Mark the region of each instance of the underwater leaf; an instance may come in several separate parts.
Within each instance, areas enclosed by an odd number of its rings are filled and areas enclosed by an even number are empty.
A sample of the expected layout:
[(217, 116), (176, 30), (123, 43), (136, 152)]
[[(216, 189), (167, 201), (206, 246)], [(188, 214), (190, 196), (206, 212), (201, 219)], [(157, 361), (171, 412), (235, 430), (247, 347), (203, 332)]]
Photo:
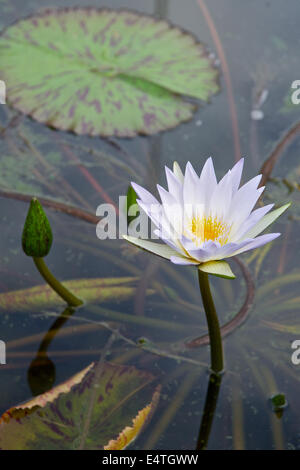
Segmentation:
[[(75, 295), (87, 302), (91, 303), (95, 302), (100, 303), (117, 299), (119, 301), (130, 298), (134, 293), (136, 288), (131, 284), (137, 279), (132, 277), (125, 277), (121, 278), (102, 278), (80, 279), (63, 281), (63, 285)], [(65, 306), (65, 303), (48, 285), (45, 284), (35, 287), (3, 293), (0, 294), (0, 309), (6, 311), (22, 312), (29, 311), (34, 311), (51, 308)]]
[[(47, 449), (55, 450), (72, 449), (103, 449), (109, 442), (117, 437), (135, 417), (136, 432), (129, 434), (126, 430), (126, 446), (136, 436), (150, 411), (146, 404), (151, 403), (153, 394), (153, 403), (157, 402), (158, 397), (153, 384), (153, 376), (134, 367), (107, 363), (102, 362), (88, 367), (82, 372), (66, 382), (63, 389), (60, 387), (59, 392), (55, 389), (19, 407), (11, 408), (0, 419), (0, 449), (8, 450)], [(141, 415), (137, 413), (142, 409)]]
[(235, 277), (229, 265), (226, 261), (210, 261), (200, 264), (198, 267), (199, 270), (208, 274), (214, 275), (220, 277), (228, 279), (234, 279)]
[(291, 334), (300, 335), (300, 326), (299, 324), (291, 325), (286, 324), (282, 324), (275, 322), (265, 321), (265, 320), (261, 322), (270, 328), (280, 332), (285, 333)]
[(7, 84), (7, 102), (19, 110), (39, 121), (57, 129), (73, 131), (77, 134), (132, 137), (139, 133), (148, 135), (174, 127), (192, 117), (195, 105), (183, 99), (180, 94), (206, 101), (218, 91), (218, 73), (203, 46), (191, 35), (161, 20), (129, 11), (89, 8), (68, 8), (57, 10), (47, 10), (39, 15), (21, 20), (5, 30), (0, 39), (0, 76)]

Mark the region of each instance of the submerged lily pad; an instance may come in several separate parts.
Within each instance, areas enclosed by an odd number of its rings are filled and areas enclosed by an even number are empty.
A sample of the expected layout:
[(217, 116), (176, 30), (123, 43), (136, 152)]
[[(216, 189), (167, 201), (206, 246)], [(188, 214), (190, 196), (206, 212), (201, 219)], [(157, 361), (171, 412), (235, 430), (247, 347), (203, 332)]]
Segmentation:
[[(134, 367), (107, 363), (100, 363), (95, 365), (92, 364), (76, 375), (48, 392), (33, 399), (4, 413), (0, 420), (0, 449), (6, 450), (47, 449), (52, 450), (75, 449), (122, 449), (130, 443), (138, 434), (154, 409), (158, 399), (159, 391), (154, 387), (152, 374), (138, 370)], [(126, 427), (133, 421), (133, 427)]]
[(133, 137), (139, 133), (148, 135), (171, 128), (192, 117), (195, 105), (183, 99), (180, 94), (206, 101), (218, 91), (217, 72), (202, 45), (190, 35), (164, 21), (129, 11), (88, 8), (69, 8), (71, 9), (50, 10), (18, 22), (4, 31), (0, 40), (0, 77), (7, 82), (7, 100), (11, 105), (41, 122), (58, 129), (73, 131), (78, 134)]
[[(102, 278), (80, 279), (63, 281), (63, 285), (75, 295), (82, 299), (86, 302), (91, 303), (95, 302), (100, 303), (108, 302), (114, 300), (126, 300), (134, 295), (136, 288), (133, 283), (137, 278), (127, 277), (121, 278)], [(65, 306), (65, 302), (46, 283), (45, 284), (25, 289), (6, 292), (0, 294), (0, 311), (10, 312), (11, 311), (16, 312), (39, 311), (45, 308), (47, 309)], [(148, 289), (147, 294), (154, 293)]]

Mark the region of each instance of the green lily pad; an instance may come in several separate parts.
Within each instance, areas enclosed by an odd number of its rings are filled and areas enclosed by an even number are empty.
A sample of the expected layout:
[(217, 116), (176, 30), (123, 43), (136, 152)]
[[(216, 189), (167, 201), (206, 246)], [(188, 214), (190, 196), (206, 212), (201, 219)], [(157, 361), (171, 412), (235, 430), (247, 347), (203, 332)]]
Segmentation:
[[(91, 365), (62, 384), (22, 405), (9, 409), (0, 419), (0, 450), (32, 450), (37, 449), (50, 450), (103, 449), (113, 447), (115, 438), (121, 435), (116, 443), (115, 448), (124, 448), (132, 439), (136, 437), (158, 400), (158, 392), (155, 388), (152, 375), (130, 366), (118, 365), (107, 363), (100, 363), (96, 365)], [(135, 429), (127, 431), (126, 427), (133, 421)]]
[(190, 35), (164, 21), (129, 11), (88, 8), (70, 8), (57, 10), (50, 10), (20, 21), (5, 30), (0, 39), (0, 75), (7, 85), (7, 102), (38, 121), (57, 129), (72, 131), (78, 134), (131, 137), (140, 133), (148, 135), (174, 127), (192, 117), (195, 105), (183, 99), (182, 95), (206, 101), (218, 91), (218, 72), (213, 65), (202, 44)]

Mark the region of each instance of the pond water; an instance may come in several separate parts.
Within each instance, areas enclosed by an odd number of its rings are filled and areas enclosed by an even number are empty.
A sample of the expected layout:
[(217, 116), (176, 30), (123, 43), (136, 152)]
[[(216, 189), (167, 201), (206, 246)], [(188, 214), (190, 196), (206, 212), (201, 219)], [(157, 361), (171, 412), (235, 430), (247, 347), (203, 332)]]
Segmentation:
[[(209, 349), (207, 344), (190, 350), (185, 343), (207, 332), (195, 269), (177, 266), (134, 249), (122, 240), (101, 241), (96, 237), (95, 224), (81, 219), (75, 210), (72, 216), (45, 206), (53, 231), (55, 241), (46, 263), (60, 280), (135, 277), (127, 284), (131, 287), (124, 295), (121, 282), (109, 293), (105, 302), (84, 305), (70, 316), (47, 346), (47, 361), (32, 366), (44, 337), (64, 308), (51, 303), (37, 306), (20, 301), (18, 308), (3, 308), (1, 301), (0, 337), (7, 345), (6, 365), (0, 365), (1, 396), (0, 413), (64, 381), (102, 355), (112, 327), (121, 334), (106, 352), (106, 361), (129, 365), (152, 374), (162, 387), (157, 408), (149, 424), (133, 445), (133, 449), (196, 449), (209, 381)], [(151, 190), (156, 183), (165, 185), (164, 166), (176, 160), (183, 165), (190, 159), (198, 173), (209, 155), (213, 156), (218, 177), (234, 164), (236, 151), (232, 128), (232, 105), (236, 108), (240, 151), (245, 158), (245, 179), (256, 175), (279, 141), (299, 121), (300, 105), (291, 105), (291, 83), (299, 77), (299, 1), (291, 0), (282, 8), (281, 0), (244, 2), (211, 0), (207, 3), (224, 51), (231, 79), (234, 104), (228, 99), (227, 83), (220, 63), (220, 92), (206, 105), (199, 108), (191, 121), (156, 136), (127, 139), (105, 139), (79, 136), (51, 129), (24, 116), (6, 105), (0, 105), (0, 190), (39, 196), (81, 208), (95, 215), (97, 206), (104, 202), (103, 194), (117, 203), (119, 195), (126, 195), (130, 181), (136, 181)], [(221, 382), (207, 447), (211, 449), (300, 449), (299, 392), (300, 365), (293, 365), (291, 343), (300, 338), (299, 314), (300, 304), (299, 290), (300, 138), (295, 130), (287, 144), (282, 148), (263, 197), (263, 203), (273, 201), (279, 205), (292, 200), (292, 208), (276, 222), (276, 230), (283, 234), (271, 244), (239, 257), (242, 265), (230, 261), (237, 280), (212, 279), (212, 289), (221, 324), (229, 322), (242, 308), (246, 318), (224, 338), (226, 369)], [(21, 250), (21, 236), (29, 202), (1, 197), (0, 293), (42, 285), (42, 280), (33, 263)], [(141, 1), (87, 0), (75, 2), (81, 6), (127, 8), (162, 17), (192, 33), (217, 56), (215, 41), (197, 0)], [(0, 0), (0, 28), (5, 28), (17, 20), (48, 7), (74, 6), (74, 1)], [(271, 396), (283, 393), (288, 405), (278, 413), (273, 410)], [(250, 113), (257, 108), (263, 112), (262, 119), (256, 121)], [(103, 322), (109, 322), (109, 328), (103, 327)], [(268, 95), (264, 103), (259, 97)], [(216, 398), (211, 390), (210, 401)]]

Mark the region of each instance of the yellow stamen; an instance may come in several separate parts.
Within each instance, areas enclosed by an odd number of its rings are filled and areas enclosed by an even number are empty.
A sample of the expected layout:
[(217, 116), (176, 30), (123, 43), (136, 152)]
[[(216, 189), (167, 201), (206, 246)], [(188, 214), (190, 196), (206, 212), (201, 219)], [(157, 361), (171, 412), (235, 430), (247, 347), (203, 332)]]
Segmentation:
[(203, 216), (201, 217), (193, 217), (190, 222), (188, 227), (190, 232), (189, 237), (198, 245), (210, 240), (219, 242), (223, 247), (228, 241), (231, 226), (229, 226), (217, 217), (207, 216)]

